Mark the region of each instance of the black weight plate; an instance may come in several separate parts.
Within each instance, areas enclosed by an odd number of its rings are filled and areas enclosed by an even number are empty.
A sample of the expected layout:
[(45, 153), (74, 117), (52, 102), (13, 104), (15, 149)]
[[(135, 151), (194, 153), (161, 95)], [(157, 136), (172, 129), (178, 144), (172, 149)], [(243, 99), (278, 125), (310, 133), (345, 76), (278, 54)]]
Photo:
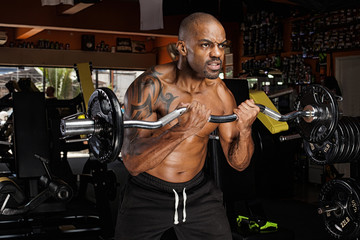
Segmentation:
[(357, 161), (359, 159), (360, 155), (360, 122), (357, 118), (353, 117), (350, 117), (350, 120), (354, 127), (354, 134), (356, 142), (355, 144), (356, 146), (354, 152), (354, 161)]
[(347, 125), (348, 130), (349, 128), (349, 133), (351, 137), (350, 136), (351, 142), (351, 151), (349, 155), (349, 159), (351, 163), (352, 162), (356, 159), (354, 159), (356, 152), (356, 142), (357, 142), (355, 134), (355, 127), (352, 122), (349, 116), (348, 118), (347, 116), (346, 120), (348, 124)]
[(343, 142), (344, 148), (342, 152), (340, 153), (341, 155), (341, 162), (344, 162), (344, 164), (347, 160), (348, 153), (350, 148), (349, 143), (349, 136), (348, 130), (345, 125), (344, 122), (344, 117), (342, 117), (339, 121), (338, 123), (339, 127), (343, 129)]
[(342, 180), (348, 182), (350, 185), (351, 186), (359, 193), (360, 193), (360, 187), (359, 183), (356, 179), (352, 178), (342, 178)]
[(322, 86), (317, 84), (313, 84), (304, 89), (299, 95), (295, 103), (295, 109), (298, 111), (302, 111), (306, 106), (310, 105), (317, 110), (317, 118), (308, 123), (304, 119), (303, 117), (298, 117), (296, 120), (298, 127), (299, 133), (306, 141), (315, 143), (318, 142), (322, 142), (329, 138), (332, 135), (336, 128), (338, 120), (338, 104), (336, 99), (332, 92), (326, 88)]
[(323, 214), (323, 218), (327, 231), (334, 237), (340, 239), (352, 239), (359, 234), (360, 226), (360, 194), (358, 186), (355, 181), (351, 180), (334, 179), (326, 183), (322, 188), (320, 192), (320, 199), (319, 203), (322, 208), (329, 206), (338, 206), (340, 209)]
[(359, 160), (360, 158), (360, 120), (356, 118), (353, 118), (353, 120), (355, 124), (357, 127), (358, 131), (356, 135), (358, 140), (358, 151), (356, 157), (355, 155), (355, 160)]
[(346, 117), (345, 120), (346, 125), (349, 131), (349, 136), (350, 140), (351, 148), (348, 158), (349, 163), (350, 162), (353, 162), (356, 154), (356, 148), (357, 140), (355, 134), (356, 130), (354, 129), (356, 128), (353, 123), (350, 117)]
[(344, 150), (346, 146), (345, 143), (346, 143), (344, 134), (345, 135), (343, 126), (339, 124), (341, 120), (340, 120), (336, 128), (336, 132), (338, 133), (338, 143), (339, 149), (337, 153), (336, 154), (335, 158), (335, 162), (340, 163), (341, 163), (344, 157)]
[(95, 158), (102, 162), (106, 161), (111, 162), (117, 159), (120, 153), (122, 144), (123, 134), (123, 119), (120, 105), (114, 92), (108, 88), (99, 88), (94, 91), (89, 100), (87, 113), (89, 119), (93, 119), (95, 122), (95, 133), (89, 137), (89, 147), (91, 152)]
[(339, 149), (338, 142), (338, 134), (336, 130), (333, 135), (328, 139), (321, 143), (311, 143), (304, 140), (303, 143), (304, 149), (309, 158), (315, 163), (323, 165), (328, 164), (335, 163), (336, 161), (335, 157)]
[(346, 120), (342, 120), (340, 124), (342, 129), (343, 129), (344, 133), (343, 138), (342, 137), (344, 148), (342, 153), (341, 154), (343, 164), (348, 162), (348, 158), (349, 152), (351, 148), (351, 146), (349, 144), (349, 132), (344, 122)]
[(356, 137), (357, 135), (358, 145), (358, 151), (356, 157), (355, 155), (355, 160), (359, 160), (360, 158), (360, 118), (357, 118), (353, 117), (352, 119), (355, 124), (357, 127), (358, 133), (357, 131)]
[(349, 156), (351, 152), (352, 148), (351, 143), (351, 139), (350, 132), (347, 126), (347, 122), (346, 117), (344, 117), (340, 120), (338, 124), (339, 124), (343, 127), (344, 131), (344, 141), (345, 147), (344, 149), (342, 162), (345, 163), (351, 162), (350, 161)]

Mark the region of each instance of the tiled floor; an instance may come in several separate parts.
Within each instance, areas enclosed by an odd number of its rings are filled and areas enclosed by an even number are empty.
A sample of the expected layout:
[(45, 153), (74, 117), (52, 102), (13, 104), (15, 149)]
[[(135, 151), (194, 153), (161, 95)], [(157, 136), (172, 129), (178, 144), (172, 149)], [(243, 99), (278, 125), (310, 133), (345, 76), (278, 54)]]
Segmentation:
[(278, 240), (282, 239), (291, 240), (333, 240), (332, 236), (327, 232), (322, 215), (318, 214), (317, 210), (319, 206), (319, 194), (322, 186), (318, 184), (302, 182), (294, 182), (293, 187), (293, 196), (277, 197), (263, 197), (251, 202), (251, 206), (248, 208), (254, 208), (256, 212), (260, 212), (262, 217), (265, 217), (267, 220), (278, 224), (279, 230), (283, 230), (284, 233), (292, 232), (292, 234), (279, 234), (279, 236), (275, 236), (267, 234), (257, 235), (252, 238), (245, 236), (242, 238), (234, 238), (234, 240), (241, 239), (251, 240), (254, 239), (258, 240), (262, 239), (271, 240), (273, 239)]
[(322, 185), (313, 183), (296, 183), (295, 181), (294, 186), (294, 194), (293, 199), (296, 200), (303, 201), (301, 202), (312, 204), (317, 204), (319, 199), (319, 195)]
[(277, 222), (279, 226), (285, 228), (294, 232), (294, 240), (331, 240), (333, 239), (326, 229), (322, 216), (317, 213), (319, 195), (321, 187), (320, 185), (311, 183), (294, 183), (294, 195), (292, 198), (276, 199), (264, 199), (263, 204), (264, 210), (271, 221)]

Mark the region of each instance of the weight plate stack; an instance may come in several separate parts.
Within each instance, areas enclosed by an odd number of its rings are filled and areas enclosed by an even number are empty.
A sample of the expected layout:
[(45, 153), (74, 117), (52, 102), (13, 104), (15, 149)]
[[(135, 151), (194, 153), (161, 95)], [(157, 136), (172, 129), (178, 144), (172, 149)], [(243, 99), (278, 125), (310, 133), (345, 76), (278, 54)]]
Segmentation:
[(360, 157), (360, 123), (359, 118), (351, 117), (344, 116), (339, 120), (335, 131), (330, 137), (330, 138), (324, 141), (316, 143), (312, 143), (305, 140), (303, 142), (305, 152), (312, 162), (323, 165), (327, 164), (340, 163), (347, 163), (357, 161)]

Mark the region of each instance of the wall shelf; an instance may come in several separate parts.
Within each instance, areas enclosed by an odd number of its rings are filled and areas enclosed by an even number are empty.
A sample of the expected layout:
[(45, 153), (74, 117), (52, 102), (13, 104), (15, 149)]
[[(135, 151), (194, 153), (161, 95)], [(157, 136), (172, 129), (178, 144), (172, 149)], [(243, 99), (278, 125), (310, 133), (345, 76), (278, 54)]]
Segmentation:
[(75, 50), (64, 50), (42, 49), (14, 48), (4, 47), (0, 47), (0, 65), (32, 66), (49, 67), (73, 67), (75, 63), (92, 62), (93, 68), (120, 69), (146, 69), (156, 64), (156, 55), (153, 53), (122, 53), (98, 52)]

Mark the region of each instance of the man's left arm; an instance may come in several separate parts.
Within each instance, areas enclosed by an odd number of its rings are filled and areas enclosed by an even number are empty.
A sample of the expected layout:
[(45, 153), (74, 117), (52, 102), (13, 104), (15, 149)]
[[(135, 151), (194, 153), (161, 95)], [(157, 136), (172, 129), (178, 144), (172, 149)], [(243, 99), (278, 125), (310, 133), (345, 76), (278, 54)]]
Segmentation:
[(256, 118), (260, 110), (255, 104), (253, 100), (250, 99), (245, 101), (238, 106), (232, 111), (237, 115), (238, 119), (234, 122), (219, 124), (219, 136), (222, 147), (226, 158), (229, 164), (236, 170), (241, 171), (247, 168), (249, 164), (254, 151), (254, 145), (252, 137), (252, 125)]

